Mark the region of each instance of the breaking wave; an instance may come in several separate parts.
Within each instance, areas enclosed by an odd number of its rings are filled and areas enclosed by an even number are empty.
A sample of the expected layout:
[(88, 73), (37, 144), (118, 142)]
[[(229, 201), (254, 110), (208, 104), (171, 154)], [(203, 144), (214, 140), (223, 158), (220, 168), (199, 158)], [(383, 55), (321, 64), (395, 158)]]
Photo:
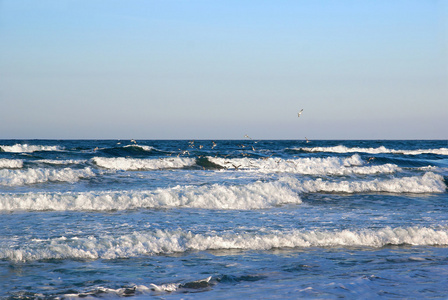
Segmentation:
[(46, 169), (42, 168), (34, 169), (7, 170), (7, 169), (0, 170), (0, 185), (7, 186), (19, 186), (28, 184), (32, 184), (48, 182), (75, 182), (82, 178), (85, 178), (95, 176), (95, 173), (88, 167), (80, 170), (75, 170), (70, 168), (66, 168), (58, 170), (56, 169)]
[(369, 181), (329, 181), (319, 178), (315, 180), (310, 180), (298, 182), (296, 179), (288, 177), (283, 178), (280, 180), (289, 182), (296, 189), (307, 193), (314, 192), (337, 193), (364, 193), (377, 192), (400, 193), (442, 193), (446, 191), (446, 185), (442, 176), (431, 172), (427, 172), (422, 176), (417, 176), (397, 178), (383, 180), (377, 179)]
[(16, 144), (12, 146), (10, 146), (0, 145), (0, 151), (6, 152), (21, 153), (29, 153), (41, 151), (59, 151), (63, 150), (61, 147), (57, 146), (34, 145), (25, 144)]
[(228, 186), (216, 184), (209, 186), (201, 186), (197, 187), (191, 186), (177, 187), (152, 191), (110, 192), (50, 193), (2, 194), (0, 198), (0, 211), (33, 210), (55, 210), (59, 211), (74, 210), (101, 211), (136, 209), (143, 208), (169, 208), (178, 207), (212, 209), (228, 209), (239, 210), (262, 209), (289, 203), (300, 204), (301, 200), (296, 192), (279, 182), (256, 182), (251, 184), (239, 186)]
[(355, 174), (362, 175), (385, 173), (393, 173), (398, 172), (402, 169), (394, 164), (363, 166), (364, 162), (358, 154), (356, 154), (348, 158), (326, 157), (328, 158), (308, 158), (290, 159), (286, 160), (279, 158), (267, 158), (263, 159), (243, 158), (226, 159), (224, 158), (207, 158), (213, 163), (219, 165), (227, 169), (249, 170), (265, 173), (277, 172), (280, 173), (291, 173), (309, 175), (334, 175), (338, 176)]
[(19, 169), (23, 167), (23, 161), (21, 160), (2, 159), (1, 159), (0, 160), (0, 169)]
[(355, 152), (360, 153), (379, 154), (384, 153), (397, 154), (412, 155), (427, 154), (448, 155), (448, 148), (430, 149), (406, 150), (399, 150), (389, 149), (383, 146), (376, 148), (363, 148), (355, 147), (351, 148), (341, 145), (337, 146), (331, 147), (318, 147), (308, 148), (306, 147), (294, 149), (295, 150), (299, 150), (307, 152), (321, 152), (344, 153), (351, 153)]
[(405, 245), (424, 246), (429, 245), (448, 246), (448, 228), (406, 227), (393, 228), (387, 227), (379, 229), (340, 230), (336, 231), (314, 230), (308, 231), (296, 229), (287, 231), (272, 230), (264, 233), (225, 233), (195, 234), (191, 232), (177, 231), (133, 232), (122, 236), (105, 235), (81, 237), (62, 237), (46, 239), (32, 239), (23, 244), (18, 241), (0, 244), (0, 259), (6, 259), (14, 261), (28, 261), (46, 259), (106, 259), (127, 258), (145, 255), (156, 255), (190, 251), (198, 251), (232, 249), (251, 250), (266, 250), (282, 248), (335, 247), (383, 247), (389, 245)]
[(115, 158), (93, 157), (92, 162), (98, 166), (103, 168), (117, 170), (146, 170), (169, 169), (182, 168), (194, 165), (196, 160), (191, 158), (172, 157), (168, 158), (150, 159), (125, 158), (121, 157)]
[(60, 160), (44, 159), (40, 159), (42, 160), (38, 160), (32, 161), (36, 163), (41, 163), (51, 165), (69, 165), (73, 164), (74, 165), (79, 164), (83, 164), (87, 162), (87, 160)]
[[(364, 193), (377, 192), (400, 193), (443, 193), (446, 189), (443, 177), (428, 171), (422, 176), (407, 177), (382, 180), (377, 179), (370, 181), (326, 181), (321, 179), (301, 181), (293, 177), (282, 177), (279, 181), (269, 182), (263, 182), (259, 181), (244, 185), (228, 185), (216, 184), (205, 186), (178, 186), (171, 188), (161, 188), (151, 191), (123, 191), (117, 192), (107, 191), (99, 192), (59, 193), (21, 193), (2, 194), (0, 198), (0, 211), (31, 210), (47, 210), (68, 211), (75, 210), (100, 211), (181, 207), (190, 208), (242, 210), (264, 209), (286, 204), (301, 204), (300, 193), (314, 193), (318, 192), (331, 193)], [(78, 173), (61, 173), (40, 175), (46, 180), (76, 180), (83, 176), (94, 175), (88, 168)], [(39, 182), (39, 176), (29, 176), (26, 182)], [(23, 184), (23, 180), (19, 178), (8, 184)]]
[[(131, 287), (124, 287), (115, 289), (106, 287), (96, 287), (95, 289), (85, 292), (78, 292), (74, 290), (69, 291), (72, 293), (60, 295), (64, 298), (79, 298), (98, 298), (121, 297), (140, 296), (151, 297), (150, 292), (155, 292), (154, 296), (163, 293), (196, 291), (205, 289), (217, 283), (211, 281), (212, 276), (208, 277), (203, 279), (181, 283), (182, 282), (160, 284), (158, 285), (152, 283), (148, 286), (142, 285), (135, 285)], [(43, 295), (39, 295), (37, 296), (43, 297)]]

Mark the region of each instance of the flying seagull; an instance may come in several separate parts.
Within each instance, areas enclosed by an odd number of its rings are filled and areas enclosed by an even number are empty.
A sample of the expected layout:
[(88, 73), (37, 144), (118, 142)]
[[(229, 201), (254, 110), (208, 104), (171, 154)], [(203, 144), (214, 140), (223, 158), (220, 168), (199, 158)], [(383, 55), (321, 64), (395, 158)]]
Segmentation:
[(302, 115), (303, 110), (302, 108), (298, 114), (298, 117), (300, 117), (301, 113)]

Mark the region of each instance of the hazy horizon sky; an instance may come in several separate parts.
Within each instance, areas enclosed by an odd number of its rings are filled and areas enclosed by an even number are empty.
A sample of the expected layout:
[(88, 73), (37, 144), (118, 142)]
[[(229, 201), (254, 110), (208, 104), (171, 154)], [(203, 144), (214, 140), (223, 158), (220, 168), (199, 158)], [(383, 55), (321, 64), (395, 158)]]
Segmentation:
[[(448, 1), (235, 1), (53, 0), (0, 0), (0, 139), (243, 139), (245, 134), (257, 139), (347, 139), (448, 139)], [(303, 113), (299, 119), (296, 114), (303, 108)]]

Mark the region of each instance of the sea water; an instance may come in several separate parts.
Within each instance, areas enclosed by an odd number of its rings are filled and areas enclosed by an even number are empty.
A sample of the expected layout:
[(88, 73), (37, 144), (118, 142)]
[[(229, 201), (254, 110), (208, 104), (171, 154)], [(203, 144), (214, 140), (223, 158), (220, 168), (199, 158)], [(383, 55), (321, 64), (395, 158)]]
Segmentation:
[(8, 299), (89, 299), (131, 297), (138, 299), (234, 299), (244, 297), (257, 299), (338, 298), (448, 298), (448, 141), (258, 141), (248, 138), (239, 141), (115, 140), (0, 140), (0, 297)]

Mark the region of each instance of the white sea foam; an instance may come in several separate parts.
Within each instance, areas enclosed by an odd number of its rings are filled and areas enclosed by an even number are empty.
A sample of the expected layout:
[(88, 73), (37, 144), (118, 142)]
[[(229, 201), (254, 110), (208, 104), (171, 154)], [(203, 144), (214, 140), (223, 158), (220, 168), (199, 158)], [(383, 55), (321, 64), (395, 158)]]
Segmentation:
[(279, 248), (338, 247), (382, 247), (388, 245), (407, 245), (424, 246), (429, 245), (448, 246), (448, 228), (406, 227), (391, 228), (387, 227), (380, 229), (342, 230), (336, 231), (310, 230), (312, 231), (298, 230), (280, 231), (276, 230), (260, 233), (195, 234), (190, 232), (178, 231), (134, 232), (119, 236), (107, 235), (80, 237), (61, 237), (35, 241), (30, 240), (26, 243), (14, 244), (4, 243), (0, 245), (0, 259), (6, 259), (14, 261), (26, 261), (42, 259), (110, 259), (136, 257), (142, 255), (151, 255), (166, 254), (178, 252), (232, 249), (251, 250), (267, 250)]
[(172, 157), (168, 158), (148, 159), (140, 159), (117, 157), (119, 158), (114, 158), (94, 157), (91, 161), (98, 166), (104, 168), (116, 170), (146, 170), (169, 169), (182, 168), (194, 165), (195, 164), (195, 160), (191, 158)]
[(135, 144), (136, 145), (128, 145), (124, 146), (124, 148), (128, 148), (132, 147), (139, 148), (145, 151), (151, 151), (155, 149), (154, 147), (150, 146), (143, 145), (139, 145)]
[(12, 146), (10, 146), (0, 145), (0, 150), (4, 151), (5, 152), (24, 153), (28, 153), (40, 151), (61, 151), (62, 149), (61, 147), (57, 146), (34, 145), (24, 144), (16, 144)]
[(256, 182), (251, 184), (236, 186), (228, 186), (216, 184), (209, 186), (180, 186), (152, 191), (91, 192), (69, 193), (36, 193), (14, 194), (2, 194), (0, 198), (0, 211), (31, 210), (55, 210), (59, 211), (70, 210), (91, 210), (98, 211), (121, 210), (143, 208), (162, 208), (179, 207), (213, 209), (239, 209), (243, 210), (256, 209), (262, 209), (289, 203), (300, 204), (301, 200), (298, 194), (280, 182)]
[[(243, 210), (258, 209), (264, 209), (283, 204), (301, 204), (299, 194), (320, 192), (333, 193), (363, 193), (378, 192), (401, 193), (442, 193), (447, 190), (442, 176), (427, 171), (423, 176), (419, 176), (367, 181), (328, 181), (320, 179), (303, 181), (293, 177), (286, 176), (275, 182), (256, 182), (251, 184), (230, 186), (219, 184), (215, 184), (208, 186), (180, 186), (150, 191), (91, 192), (67, 193), (42, 193), (2, 194), (0, 198), (0, 211), (31, 210), (89, 210), (98, 211), (121, 210), (145, 208), (169, 208), (178, 207), (212, 209), (239, 209)], [(87, 171), (87, 174), (79, 173), (66, 175), (66, 181), (75, 180), (83, 176), (89, 175), (91, 171)], [(51, 180), (62, 180), (60, 176)], [(28, 181), (37, 182), (36, 178)], [(49, 180), (48, 176), (43, 180)], [(21, 183), (20, 179), (14, 179)]]
[(22, 160), (14, 159), (0, 159), (0, 169), (19, 169), (23, 167), (23, 162)]
[(31, 184), (42, 183), (51, 181), (70, 182), (75, 182), (82, 178), (91, 177), (96, 175), (89, 167), (82, 169), (78, 170), (69, 168), (59, 169), (61, 170), (40, 168), (36, 169), (28, 169), (12, 170), (4, 169), (0, 170), (0, 185), (7, 186), (18, 186), (22, 185)]
[(398, 166), (393, 164), (375, 165), (363, 166), (364, 162), (358, 154), (356, 154), (348, 158), (329, 157), (325, 158), (308, 158), (290, 159), (286, 160), (279, 158), (253, 159), (254, 158), (242, 158), (230, 159), (209, 157), (208, 159), (212, 162), (228, 169), (235, 169), (249, 171), (254, 171), (268, 173), (278, 172), (312, 175), (350, 175), (355, 174), (364, 175), (384, 173), (395, 173), (401, 170)]
[(42, 159), (40, 160), (35, 160), (34, 162), (42, 163), (46, 164), (55, 165), (62, 165), (79, 164), (83, 164), (87, 162), (87, 160), (56, 160), (46, 159)]
[(83, 298), (92, 299), (108, 297), (112, 296), (113, 298), (117, 297), (128, 297), (136, 295), (140, 296), (149, 297), (151, 292), (155, 292), (156, 295), (161, 293), (192, 290), (197, 290), (207, 288), (214, 283), (210, 283), (212, 276), (202, 279), (183, 283), (181, 282), (161, 284), (157, 285), (152, 283), (148, 286), (142, 285), (134, 285), (133, 287), (129, 287), (119, 288), (115, 289), (106, 287), (97, 287), (92, 290), (80, 293), (75, 293), (61, 295), (65, 298)]
[(422, 176), (417, 176), (387, 179), (382, 180), (378, 179), (367, 181), (330, 181), (319, 178), (315, 180), (299, 181), (297, 179), (290, 177), (285, 177), (280, 180), (282, 181), (289, 182), (291, 187), (297, 190), (305, 192), (351, 193), (387, 192), (392, 193), (441, 193), (445, 192), (447, 188), (442, 176), (431, 172), (427, 172)]
[(296, 150), (300, 150), (308, 152), (321, 152), (344, 153), (350, 153), (357, 152), (375, 154), (385, 153), (400, 154), (410, 155), (429, 154), (448, 155), (448, 148), (430, 149), (406, 150), (401, 150), (389, 149), (383, 146), (376, 148), (366, 148), (352, 147), (352, 148), (341, 145), (331, 147), (314, 147), (310, 148), (306, 147), (294, 149)]

